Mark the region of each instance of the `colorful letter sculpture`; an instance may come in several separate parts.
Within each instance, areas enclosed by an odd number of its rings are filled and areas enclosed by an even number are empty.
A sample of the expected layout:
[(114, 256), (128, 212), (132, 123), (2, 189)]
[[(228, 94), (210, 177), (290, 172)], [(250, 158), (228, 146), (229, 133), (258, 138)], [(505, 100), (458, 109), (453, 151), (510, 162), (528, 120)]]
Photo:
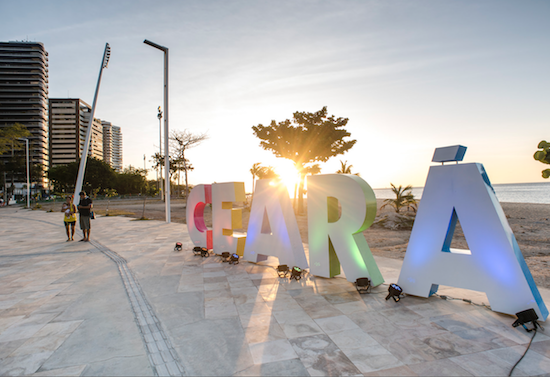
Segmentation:
[(307, 181), (308, 221), (310, 272), (314, 275), (328, 278), (340, 274), (340, 262), (348, 281), (353, 282), (360, 277), (370, 277), (373, 287), (382, 284), (384, 280), (373, 257), (369, 247), (362, 233), (372, 224), (375, 218), (377, 207), (376, 200), (373, 190), (363, 179), (354, 175), (330, 174), (309, 176)]
[(233, 202), (241, 201), (245, 201), (245, 190), (243, 182), (229, 182), (227, 183), (216, 183), (212, 184), (212, 209), (213, 241), (213, 248), (216, 253), (220, 254), (226, 251), (232, 254), (235, 253), (242, 257), (246, 239), (246, 235), (234, 235), (233, 230), (242, 228), (242, 209), (233, 209)]
[[(440, 284), (455, 287), (485, 292), (494, 311), (510, 314), (533, 308), (543, 321), (547, 318), (548, 312), (527, 266), (482, 164), (475, 163), (434, 166), (430, 168), (398, 282), (405, 293), (425, 297), (434, 294)], [(470, 250), (455, 250), (450, 248), (452, 237), (457, 220), (459, 220)]]
[(244, 254), (244, 258), (250, 261), (255, 262), (266, 260), (268, 256), (276, 256), (279, 260), (279, 264), (285, 264), (289, 266), (297, 266), (303, 269), (308, 268), (308, 264), (293, 209), (289, 199), (287, 188), (283, 185), (277, 184), (275, 180), (262, 179), (257, 181), (251, 209)]
[(189, 236), (195, 246), (204, 247), (208, 249), (213, 249), (212, 234), (212, 230), (207, 229), (204, 219), (204, 209), (207, 204), (212, 203), (212, 186), (200, 184), (194, 187), (189, 194), (186, 210), (186, 219)]

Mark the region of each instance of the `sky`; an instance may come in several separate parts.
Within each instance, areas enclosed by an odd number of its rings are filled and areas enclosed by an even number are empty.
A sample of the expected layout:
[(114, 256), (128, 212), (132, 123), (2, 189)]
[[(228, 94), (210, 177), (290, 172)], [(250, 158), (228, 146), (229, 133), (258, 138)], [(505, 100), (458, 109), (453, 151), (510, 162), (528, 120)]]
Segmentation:
[(26, 40), (42, 42), (49, 54), (49, 98), (80, 98), (91, 104), (106, 41), (112, 49), (109, 65), (103, 74), (95, 116), (123, 128), (123, 164), (141, 167), (151, 168), (151, 157), (159, 148), (158, 106), (163, 104), (163, 53), (143, 43), (144, 38), (170, 48), (170, 78), (169, 129), (209, 134), (209, 139), (186, 154), (195, 169), (189, 175), (190, 184), (236, 181), (245, 182), (247, 192), (251, 191), (253, 162), (272, 166), (285, 177), (292, 173), (292, 163), (261, 149), (251, 126), (290, 119), (295, 111), (316, 112), (326, 105), (331, 116), (350, 118), (346, 128), (357, 142), (350, 151), (321, 164), (322, 173), (334, 173), (344, 160), (374, 188), (402, 185), (424, 186), (435, 148), (460, 144), (468, 147), (464, 161), (483, 163), (493, 183), (542, 182), (541, 171), (546, 167), (532, 157), (540, 140), (550, 140), (550, 1), (536, 1), (367, 1), (284, 1), (55, 1), (0, 0), (0, 41)]

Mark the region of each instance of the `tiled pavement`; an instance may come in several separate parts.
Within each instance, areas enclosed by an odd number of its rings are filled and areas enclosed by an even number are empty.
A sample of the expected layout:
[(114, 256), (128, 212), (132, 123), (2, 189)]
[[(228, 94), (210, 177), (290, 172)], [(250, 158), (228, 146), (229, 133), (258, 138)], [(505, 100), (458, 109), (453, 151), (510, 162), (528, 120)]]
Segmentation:
[[(218, 257), (193, 257), (185, 226), (154, 221), (139, 221), (118, 217), (102, 217), (92, 221), (92, 243), (66, 242), (61, 214), (1, 207), (0, 212), (0, 375), (200, 375), (506, 375), (522, 354), (531, 337), (524, 330), (510, 327), (514, 318), (460, 301), (446, 301), (436, 298), (425, 299), (409, 296), (396, 303), (384, 300), (387, 287), (376, 288), (372, 294), (358, 295), (353, 285), (341, 278), (327, 279), (309, 277), (297, 283), (279, 279), (273, 267), (243, 262), (235, 266), (221, 263)], [(538, 333), (527, 355), (514, 371), (514, 375), (550, 375), (550, 338), (548, 330)], [(376, 257), (387, 283), (396, 281), (401, 261)], [(441, 294), (487, 302), (484, 294), (447, 288)], [(185, 244), (182, 252), (172, 251), (176, 240)], [(541, 289), (545, 301), (550, 305), (550, 291)]]

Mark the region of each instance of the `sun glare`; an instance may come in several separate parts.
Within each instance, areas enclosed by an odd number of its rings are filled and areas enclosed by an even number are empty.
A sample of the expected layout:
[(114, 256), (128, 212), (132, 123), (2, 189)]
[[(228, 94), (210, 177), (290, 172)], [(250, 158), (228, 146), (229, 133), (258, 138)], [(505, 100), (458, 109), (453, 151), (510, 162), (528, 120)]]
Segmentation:
[(295, 185), (299, 182), (299, 175), (294, 165), (291, 161), (287, 160), (280, 159), (274, 167), (275, 171), (280, 177), (281, 181), (287, 188), (290, 198), (293, 198)]

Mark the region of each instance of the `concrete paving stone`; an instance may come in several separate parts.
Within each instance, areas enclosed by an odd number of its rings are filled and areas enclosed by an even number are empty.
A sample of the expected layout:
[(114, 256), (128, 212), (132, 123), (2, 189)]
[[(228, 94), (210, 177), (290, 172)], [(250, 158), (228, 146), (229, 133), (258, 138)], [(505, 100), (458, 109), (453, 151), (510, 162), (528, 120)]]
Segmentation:
[(60, 335), (52, 335), (44, 337), (32, 337), (30, 338), (16, 350), (10, 354), (10, 357), (14, 357), (37, 353), (48, 352), (52, 352), (56, 350), (65, 340), (71, 333)]
[(275, 277), (263, 277), (260, 279), (251, 279), (251, 281), (255, 286), (270, 285), (279, 285), (279, 278)]
[(13, 352), (28, 340), (26, 339), (20, 339), (14, 341), (4, 342), (0, 343), (0, 360), (6, 358)]
[(221, 290), (225, 291), (226, 290), (230, 288), (229, 283), (227, 282), (222, 282), (218, 283), (204, 283), (203, 286), (204, 291)]
[(272, 323), (276, 323), (276, 320), (272, 313), (252, 313), (248, 315), (246, 314), (239, 314), (239, 316), (243, 329), (245, 329), (249, 327), (268, 326)]
[(258, 303), (256, 302), (261, 302), (261, 303), (265, 302), (261, 296), (257, 293), (256, 294), (252, 293), (247, 293), (249, 294), (232, 294), (232, 296), (236, 305), (251, 304)]
[[(511, 340), (519, 344), (526, 344), (530, 342), (532, 337), (532, 333), (528, 333), (521, 327), (513, 328), (510, 323), (509, 327), (501, 323), (501, 325), (492, 325), (486, 326), (487, 329)], [(550, 340), (550, 337), (538, 331), (536, 336), (533, 340), (533, 343), (539, 342), (546, 341)]]
[[(550, 359), (550, 341), (539, 341), (541, 342), (532, 343), (531, 348), (534, 351), (545, 357)], [(537, 333), (537, 337), (539, 336)]]
[(477, 329), (457, 331), (453, 333), (463, 339), (470, 341), (475, 341), (476, 343), (483, 344), (486, 350), (500, 348), (508, 347), (512, 347), (518, 344), (512, 340), (502, 336), (487, 329), (483, 328), (477, 328)]
[(186, 372), (190, 375), (230, 375), (247, 368), (254, 364), (239, 320), (232, 318), (220, 320), (206, 320), (179, 327), (171, 331), (172, 342), (180, 357)]
[(286, 339), (286, 336), (283, 330), (279, 324), (275, 322), (273, 322), (268, 325), (253, 327), (248, 327), (244, 329), (246, 339), (249, 345), (251, 344), (267, 342), (282, 339)]
[[(532, 376), (546, 374), (550, 372), (550, 359), (543, 356), (536, 352), (528, 351), (525, 355), (521, 362), (517, 365), (516, 370), (518, 369), (526, 375)], [(515, 364), (521, 357), (524, 353), (526, 348), (525, 346), (514, 346), (516, 347), (511, 347), (492, 350), (487, 352), (500, 358), (505, 361)]]
[(50, 370), (46, 370), (34, 373), (30, 376), (40, 377), (39, 376), (45, 377), (49, 376), (56, 377), (61, 377), (68, 376), (66, 377), (76, 376), (80, 376), (86, 367), (86, 365), (80, 365), (58, 369)]
[(250, 351), (255, 364), (259, 364), (292, 359), (298, 358), (293, 348), (287, 339), (280, 339), (271, 341), (253, 344), (249, 344)]
[(204, 317), (203, 292), (188, 292), (169, 294), (161, 296), (149, 296), (148, 292), (145, 288), (145, 293), (153, 307), (158, 317), (166, 328), (171, 328), (202, 320)]
[(165, 364), (165, 360), (164, 362), (162, 355), (161, 356), (160, 352), (154, 352), (156, 353), (151, 352), (150, 355), (151, 358), (154, 364), (154, 365), (158, 365)]
[(34, 335), (41, 329), (46, 325), (44, 324), (31, 324), (21, 325), (17, 324), (17, 325), (12, 326), (0, 334), (0, 343), (13, 341), (17, 340), (30, 338)]
[(314, 376), (349, 375), (355, 375), (360, 374), (359, 370), (349, 359), (330, 339), (327, 335), (323, 334), (314, 335), (312, 336), (300, 337), (288, 340), (292, 346), (310, 375)]
[(214, 306), (210, 305), (211, 306), (205, 306), (205, 319), (217, 319), (231, 317), (237, 317), (238, 313), (236, 308), (234, 304), (222, 304)]
[(39, 331), (33, 336), (38, 337), (61, 336), (63, 336), (70, 334), (84, 321), (81, 320), (77, 321), (54, 322), (50, 322), (47, 324)]
[(206, 284), (223, 283), (227, 283), (228, 281), (226, 276), (217, 276), (215, 277), (205, 277), (203, 278), (203, 282)]
[(224, 305), (229, 305), (234, 304), (234, 299), (231, 297), (216, 297), (214, 298), (206, 298), (204, 299), (204, 303), (205, 307), (211, 306)]
[(0, 375), (3, 376), (29, 375), (37, 371), (44, 362), (46, 360), (52, 355), (53, 351), (44, 352), (29, 354), (13, 357), (8, 357), (2, 360), (0, 364)]
[[(449, 359), (470, 373), (475, 376), (507, 376), (509, 373), (513, 365), (517, 360), (505, 360), (493, 354), (491, 350), (484, 352), (458, 356)], [(516, 368), (514, 371), (514, 376), (523, 376), (527, 375), (520, 369)]]
[(141, 356), (113, 357), (107, 359), (89, 363), (85, 369), (81, 374), (81, 376), (154, 376), (154, 372), (147, 356)]
[(333, 305), (359, 301), (362, 301), (360, 294), (356, 292), (351, 292), (347, 291), (339, 293), (331, 294), (322, 295), (329, 303)]
[(342, 350), (343, 352), (362, 373), (366, 373), (374, 371), (403, 365), (402, 362), (380, 345), (376, 344), (368, 347)]
[(161, 276), (144, 278), (139, 280), (139, 283), (142, 289), (147, 291), (150, 295), (155, 296), (159, 296), (167, 294), (172, 294), (177, 292), (180, 280), (180, 275), (175, 275), (177, 276), (171, 275), (173, 276)]
[(353, 328), (353, 329), (336, 332), (328, 334), (332, 341), (342, 350), (361, 348), (377, 345), (380, 345), (377, 341), (361, 329), (359, 328)]
[(295, 359), (285, 360), (255, 365), (234, 374), (234, 376), (303, 376), (307, 376), (308, 372), (300, 360), (297, 358)]
[(409, 365), (408, 368), (420, 376), (472, 376), (472, 374), (458, 365), (458, 364), (449, 359), (442, 359), (433, 361)]
[(337, 316), (324, 318), (315, 319), (315, 321), (320, 328), (327, 334), (335, 333), (339, 333), (343, 331), (350, 330), (361, 330), (354, 322), (344, 315)]
[(372, 372), (362, 374), (365, 376), (419, 376), (407, 366), (403, 365), (403, 366), (396, 367), (392, 367), (388, 369), (385, 369)]
[(184, 264), (180, 262), (178, 263), (170, 263), (166, 262), (161, 271), (160, 276), (167, 276), (174, 275), (178, 277), (179, 277)]
[(11, 326), (25, 318), (25, 316), (21, 315), (18, 316), (0, 317), (0, 333), (1, 333)]
[[(255, 286), (251, 280), (245, 279), (241, 279), (243, 280), (228, 281), (230, 286), (230, 288), (236, 288), (234, 289), (243, 288), (253, 287)], [(226, 279), (227, 281), (227, 276)]]

